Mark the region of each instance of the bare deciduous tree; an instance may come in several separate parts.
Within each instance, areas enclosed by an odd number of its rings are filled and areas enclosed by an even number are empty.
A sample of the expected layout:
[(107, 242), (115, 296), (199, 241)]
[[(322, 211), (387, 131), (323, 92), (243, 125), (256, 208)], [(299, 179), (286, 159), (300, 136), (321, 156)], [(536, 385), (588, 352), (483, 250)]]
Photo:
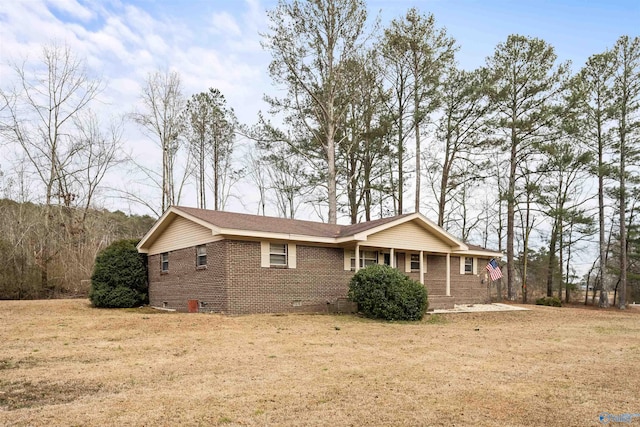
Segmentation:
[(135, 122), (142, 126), (149, 136), (162, 150), (162, 176), (161, 180), (162, 200), (161, 209), (163, 213), (167, 207), (179, 203), (183, 182), (176, 185), (174, 173), (176, 159), (179, 148), (179, 136), (182, 130), (182, 123), (180, 115), (185, 105), (185, 101), (181, 91), (181, 83), (179, 74), (174, 71), (157, 71), (148, 75), (141, 93), (141, 101), (146, 111), (132, 113)]

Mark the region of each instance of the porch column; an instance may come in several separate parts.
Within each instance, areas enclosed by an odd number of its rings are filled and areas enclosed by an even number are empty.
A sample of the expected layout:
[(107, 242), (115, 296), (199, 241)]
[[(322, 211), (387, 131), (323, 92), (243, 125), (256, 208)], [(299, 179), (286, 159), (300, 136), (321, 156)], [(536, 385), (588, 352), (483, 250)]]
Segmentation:
[(355, 252), (355, 272), (359, 271), (359, 266), (360, 262), (359, 254), (360, 250), (359, 247), (359, 243), (356, 243)]
[(420, 251), (420, 265), (419, 263), (420, 269), (419, 267), (420, 273), (419, 271), (420, 277), (420, 282), (423, 286), (424, 284), (424, 272), (423, 255), (423, 251)]
[(446, 296), (451, 296), (450, 285), (450, 255), (448, 252), (446, 255)]
[(394, 252), (394, 248), (390, 248), (390, 266), (394, 268), (396, 267)]

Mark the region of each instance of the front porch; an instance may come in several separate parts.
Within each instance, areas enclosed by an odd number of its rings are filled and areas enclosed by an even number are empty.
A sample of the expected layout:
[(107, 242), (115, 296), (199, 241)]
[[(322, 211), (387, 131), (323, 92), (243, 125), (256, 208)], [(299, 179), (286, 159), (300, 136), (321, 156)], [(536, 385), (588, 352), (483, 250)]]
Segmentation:
[(453, 309), (456, 304), (476, 304), (489, 302), (487, 279), (484, 267), (478, 264), (488, 262), (487, 258), (465, 256), (451, 252), (408, 249), (397, 247), (383, 247), (357, 244), (351, 249), (345, 248), (345, 270), (349, 269), (354, 272), (371, 264), (384, 264), (398, 269), (414, 280), (418, 281), (427, 288), (429, 305), (428, 310)]

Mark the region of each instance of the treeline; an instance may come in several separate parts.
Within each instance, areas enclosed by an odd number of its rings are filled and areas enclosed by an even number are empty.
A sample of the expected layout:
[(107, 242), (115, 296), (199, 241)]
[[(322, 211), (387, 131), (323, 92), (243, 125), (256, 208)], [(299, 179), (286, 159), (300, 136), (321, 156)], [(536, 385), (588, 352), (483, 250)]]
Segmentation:
[[(289, 193), (289, 206), (296, 206), (291, 200), (314, 200), (327, 206), (327, 221), (334, 222), (341, 211), (353, 221), (414, 210), (424, 212), (453, 234), (506, 252), (507, 298), (528, 300), (529, 259), (542, 246), (547, 253), (544, 283), (547, 295), (557, 294), (568, 301), (577, 279), (571, 265), (576, 253), (596, 238), (599, 248), (592, 270), (602, 303), (606, 305), (608, 289), (616, 289), (620, 307), (624, 307), (628, 295), (638, 300), (638, 264), (632, 261), (639, 249), (629, 233), (638, 223), (640, 144), (640, 37), (623, 35), (604, 52), (595, 53), (573, 71), (570, 63), (559, 60), (552, 45), (538, 38), (512, 35), (498, 45), (477, 70), (461, 70), (456, 63), (458, 44), (445, 28), (438, 25), (434, 16), (413, 8), (384, 27), (368, 26), (366, 4), (359, 0), (293, 1), (281, 1), (268, 14), (270, 25), (263, 44), (272, 56), (269, 72), (274, 82), (287, 92), (284, 97), (265, 97), (284, 125), (275, 126), (264, 116), (253, 132), (269, 167), (287, 171), (298, 194)], [(281, 154), (277, 160), (270, 156), (274, 149)]]
[[(98, 252), (116, 240), (127, 238), (141, 238), (150, 228), (155, 219), (148, 216), (127, 215), (119, 211), (111, 212), (104, 210), (89, 210), (82, 221), (75, 210), (60, 205), (49, 210), (42, 204), (22, 203), (0, 198), (0, 257), (2, 264), (0, 271), (0, 299), (28, 299), (70, 297), (87, 297), (89, 288), (87, 281), (91, 275), (95, 258)], [(42, 276), (46, 272), (46, 280)]]
[[(1, 135), (6, 146), (15, 147), (17, 167), (10, 172), (9, 198), (27, 201), (25, 188), (38, 187), (37, 199), (44, 210), (39, 267), (42, 286), (48, 288), (48, 259), (59, 250), (49, 247), (49, 233), (57, 233), (57, 215), (71, 210), (81, 217), (95, 204), (95, 196), (104, 186), (102, 180), (123, 165), (135, 165), (128, 187), (117, 192), (121, 199), (142, 204), (158, 217), (168, 206), (183, 203), (223, 210), (233, 196), (255, 213), (295, 217), (302, 207), (330, 223), (346, 217), (351, 223), (414, 211), (422, 212), (460, 239), (506, 252), (507, 297), (528, 300), (527, 290), (536, 288), (568, 298), (578, 279), (572, 264), (577, 252), (591, 249), (593, 260), (588, 279), (601, 291), (600, 301), (608, 301), (606, 291), (617, 289), (622, 304), (629, 296), (640, 300), (637, 231), (638, 219), (640, 144), (640, 37), (626, 35), (611, 41), (611, 48), (594, 54), (583, 64), (562, 63), (548, 41), (512, 34), (489, 54), (484, 65), (474, 70), (461, 70), (455, 59), (460, 46), (433, 15), (413, 8), (385, 25), (371, 24), (364, 0), (281, 1), (267, 13), (270, 27), (263, 37), (263, 47), (273, 55), (267, 71), (284, 96), (264, 96), (270, 107), (254, 124), (240, 124), (222, 93), (212, 87), (186, 98), (178, 71), (151, 71), (142, 85), (140, 107), (122, 119), (107, 121), (90, 112), (104, 84), (89, 77), (83, 63), (65, 46), (45, 46), (40, 67), (31, 71), (22, 62), (14, 65), (16, 89), (2, 89)], [(121, 157), (123, 120), (138, 124), (158, 148), (158, 167), (148, 169), (141, 160)], [(155, 189), (156, 198), (145, 197), (135, 188), (134, 182)], [(244, 195), (248, 191), (259, 200), (257, 208)]]

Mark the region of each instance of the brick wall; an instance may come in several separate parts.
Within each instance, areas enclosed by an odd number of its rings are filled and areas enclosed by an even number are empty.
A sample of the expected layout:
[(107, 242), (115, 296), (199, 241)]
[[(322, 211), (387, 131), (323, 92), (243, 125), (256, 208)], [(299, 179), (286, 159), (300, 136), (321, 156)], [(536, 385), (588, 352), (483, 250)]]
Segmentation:
[(451, 257), (452, 274), (451, 287), (451, 295), (455, 297), (455, 304), (471, 304), (488, 303), (489, 301), (487, 286), (488, 281), (485, 279), (486, 265), (490, 259), (484, 258), (477, 258), (477, 275), (469, 274), (459, 275), (459, 267), (460, 261), (459, 257)]
[[(451, 296), (455, 298), (455, 304), (464, 304), (483, 303), (488, 302), (487, 285), (487, 281), (481, 282), (485, 277), (485, 267), (489, 259), (477, 258), (477, 275), (470, 274), (460, 275), (460, 257), (450, 256), (450, 284)], [(428, 291), (428, 295), (446, 295), (446, 256), (432, 255), (428, 255), (427, 260), (427, 272), (425, 275), (425, 285)], [(419, 278), (419, 274), (412, 273), (416, 278)]]
[[(329, 311), (328, 304), (347, 297), (349, 279), (355, 273), (343, 269), (343, 249), (297, 245), (297, 269), (261, 267), (261, 248), (259, 242), (225, 240), (207, 244), (207, 269), (197, 269), (195, 247), (169, 252), (169, 270), (166, 274), (160, 272), (160, 255), (149, 256), (149, 295), (150, 305), (188, 311), (188, 300), (195, 299), (204, 304), (198, 310), (234, 314), (304, 311)], [(451, 294), (457, 303), (482, 303), (487, 301), (486, 281), (481, 284), (487, 259), (478, 260), (478, 275), (459, 275), (459, 257), (451, 257)], [(428, 267), (425, 276), (425, 282), (429, 295), (446, 295), (446, 256), (428, 255)], [(419, 272), (408, 273), (415, 280), (419, 280)], [(399, 264), (399, 268), (404, 271), (404, 263)]]
[[(446, 295), (446, 256), (428, 255), (427, 258), (427, 271), (425, 274), (425, 286), (427, 287), (428, 295)], [(454, 268), (453, 257), (451, 259), (451, 271), (452, 285), (455, 278), (454, 274), (459, 272), (459, 270)]]
[(334, 303), (337, 299), (346, 297), (348, 290), (348, 283), (353, 273), (343, 269), (343, 250), (338, 248), (317, 247), (297, 245), (297, 269), (277, 268), (265, 268), (260, 266), (260, 242), (228, 241), (229, 261), (229, 286), (228, 293), (230, 313), (234, 314), (295, 311), (324, 311), (328, 309), (327, 302)]
[(226, 247), (228, 241), (220, 241), (207, 244), (207, 263), (206, 268), (196, 268), (196, 249), (193, 247), (169, 252), (169, 273), (161, 273), (160, 255), (149, 255), (149, 299), (152, 306), (169, 308), (187, 312), (187, 303), (189, 299), (194, 299), (204, 303), (199, 311), (227, 312), (226, 278), (228, 265)]

